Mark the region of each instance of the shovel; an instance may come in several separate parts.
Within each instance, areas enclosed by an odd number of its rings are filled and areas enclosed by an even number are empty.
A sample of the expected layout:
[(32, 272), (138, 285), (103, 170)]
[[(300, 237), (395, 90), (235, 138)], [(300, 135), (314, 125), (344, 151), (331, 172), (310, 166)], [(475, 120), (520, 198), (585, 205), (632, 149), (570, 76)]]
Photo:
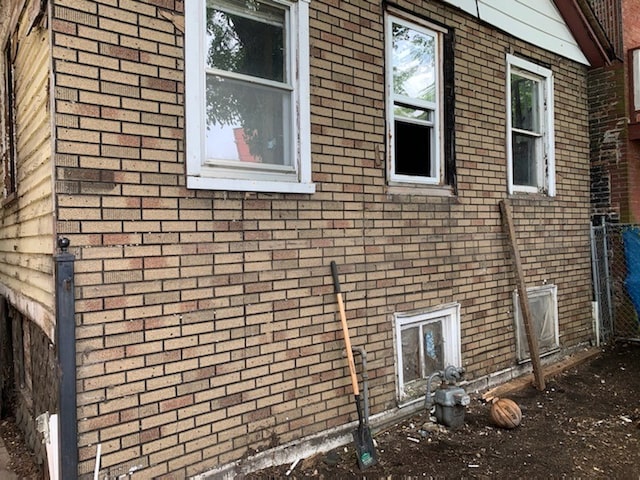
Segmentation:
[(334, 291), (337, 297), (348, 360), (348, 362), (358, 417), (358, 427), (353, 433), (354, 442), (356, 450), (358, 465), (361, 470), (376, 464), (377, 458), (371, 433), (367, 422), (363, 421), (360, 398), (359, 388), (354, 360), (347, 323), (345, 310), (340, 287), (336, 262), (331, 260), (331, 268), (334, 286)]

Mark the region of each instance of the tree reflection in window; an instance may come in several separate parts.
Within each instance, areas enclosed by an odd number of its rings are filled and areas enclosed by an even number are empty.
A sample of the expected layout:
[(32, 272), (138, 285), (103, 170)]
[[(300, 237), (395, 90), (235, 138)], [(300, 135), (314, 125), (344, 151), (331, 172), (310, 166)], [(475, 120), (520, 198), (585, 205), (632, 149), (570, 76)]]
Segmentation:
[(395, 94), (414, 99), (419, 99), (435, 103), (436, 92), (435, 87), (435, 40), (433, 36), (394, 22), (392, 30), (393, 34), (393, 85)]
[(255, 0), (227, 0), (207, 2), (206, 37), (207, 45), (205, 62), (206, 68), (206, 106), (207, 128), (206, 136), (207, 158), (211, 160), (247, 161), (278, 165), (291, 165), (291, 160), (287, 156), (287, 145), (291, 119), (291, 90), (288, 77), (286, 45), (286, 10)]
[(537, 186), (539, 181), (537, 175), (541, 134), (539, 103), (539, 82), (535, 80), (513, 73), (511, 77), (511, 107), (512, 129), (513, 167), (513, 180), (516, 185)]

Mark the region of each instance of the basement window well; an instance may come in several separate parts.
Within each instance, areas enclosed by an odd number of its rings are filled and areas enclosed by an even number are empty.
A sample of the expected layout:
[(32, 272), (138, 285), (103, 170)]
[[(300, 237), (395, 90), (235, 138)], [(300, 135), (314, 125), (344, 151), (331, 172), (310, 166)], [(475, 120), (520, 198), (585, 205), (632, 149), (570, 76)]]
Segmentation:
[(460, 341), (460, 306), (457, 302), (427, 310), (408, 312), (399, 312), (394, 315), (395, 328), (394, 332), (395, 338), (397, 373), (397, 392), (399, 405), (407, 404), (415, 400), (424, 398), (426, 387), (426, 380), (431, 373), (443, 369), (449, 365), (461, 366)]
[[(559, 347), (559, 336), (557, 302), (557, 285), (545, 285), (543, 286), (526, 288), (529, 301), (529, 307), (532, 318), (533, 329), (537, 339), (540, 355), (554, 353)], [(526, 332), (524, 325), (517, 291), (514, 291), (513, 296), (515, 317), (517, 358), (520, 363), (530, 360), (530, 356)]]

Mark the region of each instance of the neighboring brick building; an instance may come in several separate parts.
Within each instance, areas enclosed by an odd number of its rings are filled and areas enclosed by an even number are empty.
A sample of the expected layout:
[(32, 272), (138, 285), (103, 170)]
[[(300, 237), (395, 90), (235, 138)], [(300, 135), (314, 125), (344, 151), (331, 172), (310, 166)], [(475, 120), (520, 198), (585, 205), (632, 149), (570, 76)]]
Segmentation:
[[(464, 366), (473, 388), (482, 388), (526, 371), (526, 343), (514, 317), (514, 275), (498, 203), (510, 199), (532, 304), (541, 333), (540, 344), (549, 359), (588, 343), (592, 337), (589, 229), (589, 138), (586, 41), (576, 41), (552, 1), (520, 1), (517, 15), (505, 17), (492, 2), (424, 0), (385, 5), (380, 2), (308, 0), (254, 3), (250, 10), (239, 0), (205, 2), (169, 0), (12, 0), (0, 32), (3, 56), (5, 200), (0, 228), (0, 286), (15, 324), (28, 325), (42, 346), (29, 359), (14, 359), (17, 369), (38, 370), (39, 382), (19, 383), (18, 402), (34, 416), (57, 407), (28, 400), (59, 388), (59, 377), (47, 352), (60, 351), (55, 310), (65, 284), (53, 282), (56, 238), (68, 237), (75, 260), (75, 291), (78, 475), (91, 478), (100, 444), (102, 474), (112, 479), (131, 471), (131, 478), (184, 478), (226, 468), (248, 468), (260, 461), (283, 461), (328, 441), (347, 441), (355, 414), (329, 263), (338, 262), (353, 345), (366, 348), (373, 427), (420, 409), (426, 375), (451, 363)], [(13, 344), (28, 346), (24, 335)]]
[[(634, 74), (633, 52), (640, 48), (640, 30), (637, 19), (640, 14), (640, 3), (632, 0), (589, 0), (595, 14), (611, 42), (611, 48), (618, 58), (613, 63), (593, 70), (589, 81), (590, 111), (590, 120), (592, 163), (592, 215), (596, 224), (602, 220), (627, 223), (640, 223), (640, 61), (636, 52), (636, 73)], [(637, 92), (634, 99), (634, 87)]]

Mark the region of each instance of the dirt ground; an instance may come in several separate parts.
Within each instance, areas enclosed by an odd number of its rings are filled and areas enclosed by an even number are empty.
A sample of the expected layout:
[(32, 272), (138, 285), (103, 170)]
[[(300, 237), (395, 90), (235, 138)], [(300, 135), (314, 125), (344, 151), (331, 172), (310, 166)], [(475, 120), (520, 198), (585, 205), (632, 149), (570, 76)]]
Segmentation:
[(14, 417), (8, 417), (0, 420), (0, 435), (10, 458), (10, 462), (7, 466), (9, 470), (13, 472), (22, 480), (41, 480), (43, 477), (43, 471), (40, 465), (37, 464), (35, 456), (26, 445), (22, 434), (16, 425)]
[(359, 471), (354, 450), (351, 445), (301, 461), (287, 477), (288, 464), (253, 473), (247, 477), (253, 480), (279, 478), (301, 479), (306, 478), (335, 479), (359, 478), (376, 479), (400, 479), (427, 478), (448, 479), (473, 478), (477, 479), (518, 478), (640, 479), (640, 344), (623, 344), (607, 350), (591, 361), (547, 380), (546, 388), (542, 393), (532, 387), (507, 397), (517, 402), (523, 412), (520, 427), (510, 430), (502, 429), (493, 425), (489, 416), (489, 404), (485, 404), (479, 396), (473, 399), (466, 413), (464, 427), (452, 431), (442, 428), (427, 432), (433, 426), (426, 414), (418, 415), (375, 435), (378, 465)]
[[(379, 463), (363, 471), (358, 469), (352, 445), (301, 461), (287, 477), (288, 464), (249, 474), (247, 479), (258, 480), (281, 478), (359, 479), (468, 478), (484, 479), (501, 478), (561, 478), (638, 480), (640, 476), (640, 344), (623, 344), (606, 350), (598, 357), (547, 381), (547, 389), (541, 393), (532, 387), (508, 396), (520, 405), (523, 416), (521, 425), (513, 430), (500, 429), (493, 425), (489, 416), (489, 405), (482, 402), (480, 397), (474, 397), (466, 413), (464, 426), (457, 430), (441, 428), (428, 432), (433, 426), (425, 414), (415, 416), (375, 435)], [(33, 480), (42, 479), (42, 471), (24, 444), (22, 437), (11, 418), (0, 419), (0, 433), (11, 458), (11, 469), (22, 479)]]

